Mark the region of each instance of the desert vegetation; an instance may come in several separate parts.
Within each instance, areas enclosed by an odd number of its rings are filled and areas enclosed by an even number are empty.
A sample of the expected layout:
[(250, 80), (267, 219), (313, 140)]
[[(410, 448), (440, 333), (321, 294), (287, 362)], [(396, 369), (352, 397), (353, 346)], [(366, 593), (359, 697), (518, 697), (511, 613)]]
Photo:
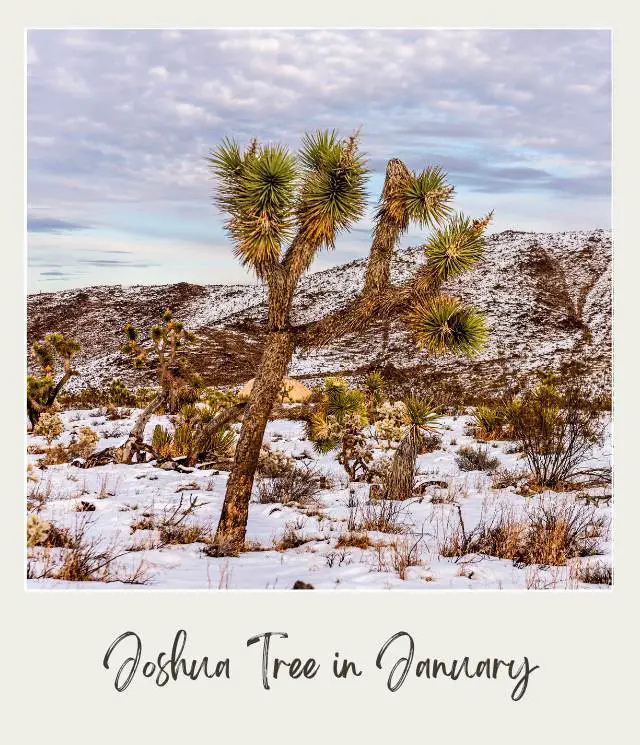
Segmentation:
[[(444, 290), (450, 280), (463, 287), (467, 274), (485, 255), (485, 231), (491, 216), (473, 220), (452, 210), (453, 188), (437, 165), (413, 172), (397, 159), (389, 161), (377, 207), (362, 287), (314, 320), (300, 323), (292, 312), (301, 281), (320, 249), (329, 248), (359, 220), (365, 205), (366, 163), (356, 134), (342, 139), (334, 131), (306, 134), (297, 153), (277, 145), (222, 143), (209, 157), (217, 204), (227, 217), (226, 228), (238, 260), (254, 272), (266, 290), (266, 315), (251, 321), (262, 341), (260, 360), (239, 385), (209, 385), (194, 363), (204, 342), (167, 308), (152, 326), (122, 322), (121, 368), (104, 385), (84, 381), (75, 363), (82, 346), (62, 333), (52, 333), (32, 345), (33, 369), (27, 380), (27, 577), (31, 585), (66, 587), (102, 582), (164, 587), (453, 587), (526, 587), (530, 589), (607, 586), (612, 582), (610, 555), (610, 401), (593, 391), (577, 369), (539, 370), (536, 380), (509, 379), (491, 386), (491, 397), (442, 381), (394, 375), (388, 364), (342, 374), (314, 374), (287, 379), (293, 352), (317, 350), (382, 321), (400, 322), (410, 333), (416, 357), (472, 360), (491, 336), (483, 315)], [(391, 258), (410, 225), (426, 230), (422, 263), (400, 281), (392, 281)]]

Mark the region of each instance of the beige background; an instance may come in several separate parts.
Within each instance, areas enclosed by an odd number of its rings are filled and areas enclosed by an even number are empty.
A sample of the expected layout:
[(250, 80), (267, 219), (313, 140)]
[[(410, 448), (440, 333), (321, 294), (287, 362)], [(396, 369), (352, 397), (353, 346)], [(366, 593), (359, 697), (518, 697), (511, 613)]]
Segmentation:
[[(2, 201), (4, 220), (1, 303), (6, 341), (1, 369), (4, 423), (2, 428), (3, 506), (0, 543), (3, 553), (3, 624), (1, 684), (5, 712), (0, 725), (7, 742), (100, 743), (219, 741), (277, 743), (390, 743), (408, 736), (424, 742), (446, 737), (448, 743), (631, 743), (638, 657), (636, 594), (640, 569), (637, 556), (640, 491), (633, 470), (637, 463), (637, 333), (638, 264), (637, 217), (638, 130), (636, 17), (619, 2), (538, 2), (522, 9), (512, 2), (460, 2), (444, 4), (393, 2), (376, 11), (371, 2), (323, 2), (306, 9), (300, 2), (252, 3), (181, 2), (164, 11), (154, 2), (111, 0), (99, 9), (85, 2), (30, 2), (2, 14)], [(451, 591), (346, 593), (101, 591), (97, 592), (24, 592), (23, 506), (24, 270), (23, 47), (25, 26), (214, 26), (218, 25), (449, 26), (593, 26), (614, 28), (615, 86), (615, 272), (616, 406), (615, 439), (616, 492), (614, 529), (616, 585), (613, 592), (455, 592)], [(430, 681), (409, 677), (398, 693), (387, 692), (384, 674), (374, 668), (380, 644), (400, 628), (414, 634), (417, 656), (527, 657), (542, 668), (533, 674), (527, 693), (519, 703), (510, 702), (511, 681)], [(100, 662), (110, 642), (124, 630), (135, 630), (144, 640), (143, 658), (168, 647), (178, 627), (189, 631), (187, 656), (232, 657), (232, 680), (171, 683), (161, 689), (138, 677), (125, 693), (115, 693), (112, 674)], [(273, 642), (275, 654), (314, 656), (322, 666), (313, 681), (277, 681), (270, 692), (261, 689), (259, 648), (246, 648), (246, 638), (269, 630), (289, 632), (289, 640)], [(334, 680), (329, 674), (335, 650), (358, 661), (365, 675), (350, 681)]]

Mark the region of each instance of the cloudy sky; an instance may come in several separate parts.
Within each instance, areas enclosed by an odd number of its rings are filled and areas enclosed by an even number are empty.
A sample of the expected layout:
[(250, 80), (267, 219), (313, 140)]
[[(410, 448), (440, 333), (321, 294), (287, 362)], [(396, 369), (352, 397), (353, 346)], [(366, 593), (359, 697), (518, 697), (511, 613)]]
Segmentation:
[[(211, 203), (211, 188), (204, 157), (226, 135), (244, 143), (251, 137), (297, 145), (304, 130), (333, 127), (346, 135), (359, 126), (371, 169), (369, 213), (333, 251), (320, 254), (313, 268), (321, 269), (366, 255), (373, 211), (387, 158), (400, 157), (415, 170), (433, 162), (444, 166), (456, 188), (458, 208), (474, 216), (495, 208), (494, 230), (514, 229), (548, 231), (610, 227), (610, 171), (611, 121), (610, 37), (608, 31), (454, 31), (312, 30), (138, 31), (34, 30), (27, 36), (28, 254), (30, 292), (100, 284), (151, 284), (182, 281), (205, 283), (250, 282), (254, 279), (237, 266), (222, 229), (222, 219)], [(403, 243), (415, 246), (425, 237), (414, 231)]]

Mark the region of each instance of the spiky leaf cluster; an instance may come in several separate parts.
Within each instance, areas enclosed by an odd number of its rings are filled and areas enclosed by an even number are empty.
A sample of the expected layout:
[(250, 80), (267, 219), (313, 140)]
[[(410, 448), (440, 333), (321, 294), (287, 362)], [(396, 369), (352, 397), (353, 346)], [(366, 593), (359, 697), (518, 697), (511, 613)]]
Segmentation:
[(364, 185), (366, 170), (364, 159), (358, 151), (356, 134), (342, 141), (333, 130), (306, 134), (299, 152), (295, 155), (282, 145), (260, 145), (254, 140), (243, 154), (236, 142), (227, 139), (208, 157), (210, 171), (216, 182), (214, 202), (227, 216), (226, 229), (233, 242), (235, 251), (243, 264), (251, 267), (261, 279), (267, 278), (279, 261), (284, 247), (293, 240), (318, 248), (324, 245), (333, 246), (338, 232), (349, 227), (363, 212), (366, 200)]
[(152, 446), (159, 455), (166, 457), (175, 457), (186, 456), (191, 464), (199, 460), (212, 458), (219, 459), (226, 459), (232, 455), (235, 444), (235, 432), (229, 427), (212, 430), (207, 426), (214, 417), (214, 412), (208, 407), (195, 406), (191, 404), (182, 407), (178, 415), (175, 429), (173, 433), (160, 425), (155, 426), (152, 437)]
[(471, 306), (465, 306), (458, 299), (445, 295), (439, 295), (431, 297), (418, 298), (405, 316), (405, 321), (414, 334), (418, 345), (436, 356), (451, 353), (471, 356), (477, 353), (485, 343), (487, 335), (487, 327), (484, 317)]
[(487, 223), (481, 221), (473, 220), (459, 213), (437, 229), (428, 240), (425, 249), (428, 265), (433, 273), (439, 280), (444, 281), (470, 269), (482, 258), (484, 247), (483, 231)]
[(254, 141), (243, 155), (235, 141), (225, 140), (208, 158), (211, 172), (218, 182), (214, 199), (219, 208), (229, 215), (226, 226), (241, 262), (252, 267), (262, 278), (279, 259), (282, 244), (291, 237), (294, 219), (295, 185), (298, 174), (295, 156), (281, 145), (259, 145)]
[(81, 349), (81, 345), (75, 340), (60, 333), (52, 333), (47, 335), (43, 341), (38, 341), (33, 344), (31, 349), (32, 355), (39, 365), (44, 375), (51, 375), (55, 370), (57, 362), (61, 362), (65, 372), (70, 371), (73, 358)]
[(320, 131), (304, 135), (299, 157), (302, 168), (301, 185), (296, 208), (296, 214), (300, 240), (316, 245), (333, 247), (338, 233), (346, 229), (362, 215), (366, 203), (365, 180), (367, 170), (364, 158), (358, 151), (358, 134), (341, 141), (335, 131)]
[(421, 227), (431, 227), (440, 223), (449, 213), (451, 209), (449, 203), (452, 199), (454, 188), (447, 183), (447, 176), (439, 166), (429, 167), (418, 173), (406, 171), (392, 182), (391, 186), (379, 208), (379, 214), (383, 211), (390, 215), (402, 230), (406, 230), (410, 223), (414, 222)]
[(432, 401), (423, 397), (411, 395), (403, 399), (405, 413), (404, 418), (407, 425), (417, 430), (428, 431), (436, 429), (438, 420), (440, 415), (435, 409)]

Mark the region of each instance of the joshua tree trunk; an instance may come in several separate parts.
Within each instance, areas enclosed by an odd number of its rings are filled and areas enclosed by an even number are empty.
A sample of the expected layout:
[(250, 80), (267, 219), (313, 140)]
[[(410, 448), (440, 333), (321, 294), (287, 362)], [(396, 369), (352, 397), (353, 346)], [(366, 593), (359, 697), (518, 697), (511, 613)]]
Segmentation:
[(244, 546), (250, 497), (265, 430), (269, 415), (276, 401), (294, 350), (294, 333), (288, 329), (270, 332), (243, 419), (243, 425), (236, 448), (233, 468), (228, 481), (224, 503), (214, 542), (217, 552), (221, 555), (233, 555), (239, 553)]
[(140, 414), (137, 419), (122, 450), (121, 462), (130, 464), (139, 444), (143, 443), (144, 432), (147, 424), (155, 412), (160, 408), (166, 397), (166, 392), (162, 389)]
[(404, 436), (394, 454), (391, 469), (386, 481), (383, 498), (395, 500), (405, 500), (412, 497), (416, 471), (416, 460), (419, 448), (421, 434), (416, 428), (410, 427)]

